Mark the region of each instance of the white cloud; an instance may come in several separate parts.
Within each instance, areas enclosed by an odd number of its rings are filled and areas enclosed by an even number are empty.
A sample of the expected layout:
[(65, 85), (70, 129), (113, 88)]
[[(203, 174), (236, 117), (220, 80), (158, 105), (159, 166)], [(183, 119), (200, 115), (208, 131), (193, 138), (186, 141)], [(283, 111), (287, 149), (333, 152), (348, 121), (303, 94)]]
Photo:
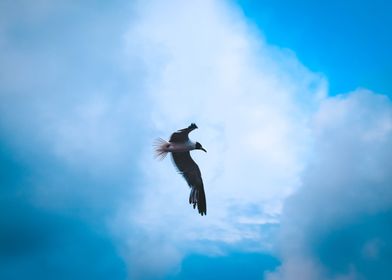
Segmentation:
[[(159, 163), (152, 158), (152, 148), (147, 144), (141, 163), (147, 182), (141, 183), (142, 197), (140, 203), (129, 207), (127, 217), (143, 234), (143, 238), (159, 240), (165, 236), (159, 246), (173, 246), (179, 248), (180, 254), (185, 254), (192, 249), (206, 253), (219, 252), (221, 248), (211, 248), (208, 241), (221, 242), (231, 246), (249, 241), (256, 250), (271, 248), (271, 243), (258, 226), (263, 223), (274, 225), (280, 213), (282, 200), (297, 188), (309, 141), (308, 118), (325, 95), (326, 83), (322, 77), (307, 70), (291, 52), (266, 45), (261, 35), (245, 21), (244, 16), (233, 6), (223, 1), (171, 1), (163, 3), (159, 1), (140, 2), (136, 13), (137, 17), (126, 36), (129, 54), (144, 62), (146, 76), (146, 97), (151, 101), (151, 118), (155, 131), (148, 141), (152, 143), (154, 137), (169, 137), (172, 131), (196, 122), (200, 129), (192, 133), (191, 138), (201, 142), (208, 151), (207, 155), (194, 151), (193, 155), (202, 170), (207, 198), (207, 217), (201, 217), (187, 203), (189, 191), (184, 180), (176, 172), (169, 159)], [(144, 250), (156, 255), (156, 250), (146, 243)], [(178, 262), (177, 257), (172, 266)]]

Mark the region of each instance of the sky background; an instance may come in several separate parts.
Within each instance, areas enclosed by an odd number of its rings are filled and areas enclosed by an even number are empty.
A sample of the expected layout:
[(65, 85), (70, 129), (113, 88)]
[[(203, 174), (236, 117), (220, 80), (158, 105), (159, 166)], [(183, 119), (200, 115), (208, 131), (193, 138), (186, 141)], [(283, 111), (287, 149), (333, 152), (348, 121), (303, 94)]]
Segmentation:
[[(11, 1), (5, 0), (0, 6), (0, 279), (196, 279), (337, 280), (392, 279), (392, 241), (392, 87), (389, 76), (392, 71), (391, 5), (381, 1), (254, 1), (247, 0), (143, 1)], [(201, 217), (188, 203), (189, 188), (168, 159), (159, 162), (153, 158), (152, 143), (156, 137), (168, 138), (173, 131), (188, 126), (193, 121), (199, 126), (190, 136), (201, 143), (209, 153), (192, 152), (192, 156), (200, 165), (206, 190), (208, 215)]]

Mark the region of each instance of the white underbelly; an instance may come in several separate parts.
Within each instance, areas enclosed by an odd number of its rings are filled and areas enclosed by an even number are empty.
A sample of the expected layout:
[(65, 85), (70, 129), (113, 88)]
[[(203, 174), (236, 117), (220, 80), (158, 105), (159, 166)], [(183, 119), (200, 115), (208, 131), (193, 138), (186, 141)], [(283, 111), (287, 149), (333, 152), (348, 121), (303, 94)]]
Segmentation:
[(184, 152), (189, 151), (193, 149), (190, 143), (170, 143), (169, 147), (168, 148), (168, 152)]

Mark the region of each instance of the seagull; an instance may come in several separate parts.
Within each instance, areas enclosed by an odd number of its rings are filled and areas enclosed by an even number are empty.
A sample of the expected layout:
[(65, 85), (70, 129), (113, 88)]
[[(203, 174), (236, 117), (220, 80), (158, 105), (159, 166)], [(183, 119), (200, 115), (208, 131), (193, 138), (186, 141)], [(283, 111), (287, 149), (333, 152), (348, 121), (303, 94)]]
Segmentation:
[(188, 203), (193, 204), (193, 208), (197, 207), (199, 214), (206, 215), (206, 201), (203, 183), (200, 170), (195, 161), (191, 158), (190, 153), (191, 150), (200, 150), (207, 152), (199, 142), (192, 142), (188, 136), (191, 131), (198, 128), (194, 122), (191, 125), (172, 134), (169, 141), (166, 141), (160, 138), (156, 140), (155, 147), (156, 157), (163, 160), (170, 151), (174, 163), (178, 171), (185, 179), (191, 189)]

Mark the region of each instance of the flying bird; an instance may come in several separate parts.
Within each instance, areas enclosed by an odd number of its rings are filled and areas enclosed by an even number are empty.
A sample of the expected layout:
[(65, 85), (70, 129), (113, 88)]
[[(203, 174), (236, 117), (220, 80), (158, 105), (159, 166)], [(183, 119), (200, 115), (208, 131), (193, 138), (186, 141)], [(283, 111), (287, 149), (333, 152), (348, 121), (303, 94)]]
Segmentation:
[(207, 152), (199, 142), (192, 142), (188, 136), (191, 131), (198, 128), (194, 122), (186, 128), (178, 130), (179, 131), (173, 133), (168, 142), (160, 138), (156, 140), (156, 148), (155, 150), (157, 158), (164, 159), (168, 153), (171, 153), (173, 161), (180, 174), (184, 177), (191, 189), (188, 203), (193, 204), (193, 208), (197, 207), (199, 213), (203, 216), (207, 214), (206, 205), (206, 201), (204, 188), (200, 170), (195, 161), (191, 158), (190, 153), (191, 150), (200, 150)]

